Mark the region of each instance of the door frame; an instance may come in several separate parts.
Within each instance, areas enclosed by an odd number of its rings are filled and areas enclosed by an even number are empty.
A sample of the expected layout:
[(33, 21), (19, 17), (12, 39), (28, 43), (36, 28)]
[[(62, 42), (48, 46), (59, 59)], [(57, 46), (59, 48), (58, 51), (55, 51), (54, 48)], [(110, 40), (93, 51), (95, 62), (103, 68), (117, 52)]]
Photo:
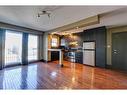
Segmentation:
[[(29, 44), (29, 35), (36, 36), (37, 36), (37, 50), (38, 48), (37, 53), (37, 59), (35, 60), (28, 60), (28, 64), (36, 62), (40, 61), (39, 60), (39, 36), (38, 35), (29, 33), (28, 36), (28, 46)], [(28, 52), (28, 51), (27, 50), (27, 52)]]

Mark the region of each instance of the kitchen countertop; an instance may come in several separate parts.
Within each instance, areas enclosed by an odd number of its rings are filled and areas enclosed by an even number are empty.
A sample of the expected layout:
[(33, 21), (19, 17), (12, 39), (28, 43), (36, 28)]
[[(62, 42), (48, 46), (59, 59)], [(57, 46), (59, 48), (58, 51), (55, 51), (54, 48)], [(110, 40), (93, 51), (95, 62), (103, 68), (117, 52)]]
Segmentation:
[(47, 49), (50, 51), (62, 51), (62, 49)]
[(50, 51), (58, 51), (71, 52), (83, 52), (83, 49), (61, 49), (57, 48), (59, 49), (47, 49)]
[(64, 50), (67, 52), (83, 52), (83, 50)]

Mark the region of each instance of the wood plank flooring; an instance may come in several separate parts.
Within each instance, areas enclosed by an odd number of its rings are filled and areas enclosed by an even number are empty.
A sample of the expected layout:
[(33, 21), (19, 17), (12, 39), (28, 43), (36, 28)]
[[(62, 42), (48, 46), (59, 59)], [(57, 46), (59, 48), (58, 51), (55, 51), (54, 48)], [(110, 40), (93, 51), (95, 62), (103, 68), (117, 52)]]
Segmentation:
[(64, 62), (64, 67), (62, 68), (58, 66), (58, 62), (54, 62), (46, 63), (41, 62), (29, 64), (28, 66), (18, 66), (14, 67), (6, 68), (5, 69), (0, 71), (0, 89), (127, 89), (127, 74), (122, 72), (114, 71), (112, 70), (99, 68), (82, 65), (83, 64), (72, 63), (65, 61)]

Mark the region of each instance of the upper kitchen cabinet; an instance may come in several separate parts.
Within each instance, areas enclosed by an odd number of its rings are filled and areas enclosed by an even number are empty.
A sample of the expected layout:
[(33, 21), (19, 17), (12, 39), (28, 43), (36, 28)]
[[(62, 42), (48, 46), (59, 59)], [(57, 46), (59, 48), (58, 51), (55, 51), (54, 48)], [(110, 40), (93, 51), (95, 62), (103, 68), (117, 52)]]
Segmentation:
[(91, 41), (95, 39), (95, 30), (85, 30), (84, 33), (84, 41)]
[(84, 36), (84, 32), (78, 32), (80, 33), (76, 33), (72, 34), (74, 35), (77, 42), (78, 42), (78, 46), (81, 47), (83, 47)]
[(84, 41), (95, 41), (96, 45), (96, 50), (95, 55), (96, 53), (95, 57), (96, 63), (95, 62), (96, 66), (101, 67), (105, 67), (106, 65), (106, 27), (104, 26), (102, 27), (95, 28), (93, 29), (89, 29), (84, 31)]

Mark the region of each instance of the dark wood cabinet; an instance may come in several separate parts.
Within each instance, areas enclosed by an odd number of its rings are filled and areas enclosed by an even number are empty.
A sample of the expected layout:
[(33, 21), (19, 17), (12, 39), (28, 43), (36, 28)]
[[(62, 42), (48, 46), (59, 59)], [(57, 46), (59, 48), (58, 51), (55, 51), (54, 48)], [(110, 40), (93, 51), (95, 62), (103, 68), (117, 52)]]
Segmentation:
[(54, 61), (59, 60), (59, 52), (57, 51), (51, 51), (51, 61)]
[(83, 52), (76, 52), (75, 55), (75, 61), (76, 63), (80, 63), (83, 64)]
[(75, 37), (76, 41), (78, 41), (78, 45), (79, 47), (83, 47), (84, 36), (84, 32), (81, 32), (73, 34)]
[(95, 62), (96, 66), (101, 67), (106, 67), (106, 27), (102, 26), (104, 27), (93, 28), (95, 29), (89, 29), (84, 31), (84, 41), (95, 41), (96, 45), (95, 60), (97, 61)]
[[(83, 47), (83, 42), (86, 41), (95, 41), (96, 45), (96, 46), (95, 50), (96, 48), (95, 55), (95, 65), (98, 67), (106, 67), (106, 27), (104, 26), (100, 27), (99, 27), (91, 29), (84, 30), (84, 32), (77, 33), (73, 34), (76, 35), (78, 43), (79, 43), (79, 46)], [(80, 56), (82, 58), (82, 64), (83, 62), (83, 55), (82, 53), (82, 57)], [(78, 62), (79, 62), (78, 58), (77, 61)]]

